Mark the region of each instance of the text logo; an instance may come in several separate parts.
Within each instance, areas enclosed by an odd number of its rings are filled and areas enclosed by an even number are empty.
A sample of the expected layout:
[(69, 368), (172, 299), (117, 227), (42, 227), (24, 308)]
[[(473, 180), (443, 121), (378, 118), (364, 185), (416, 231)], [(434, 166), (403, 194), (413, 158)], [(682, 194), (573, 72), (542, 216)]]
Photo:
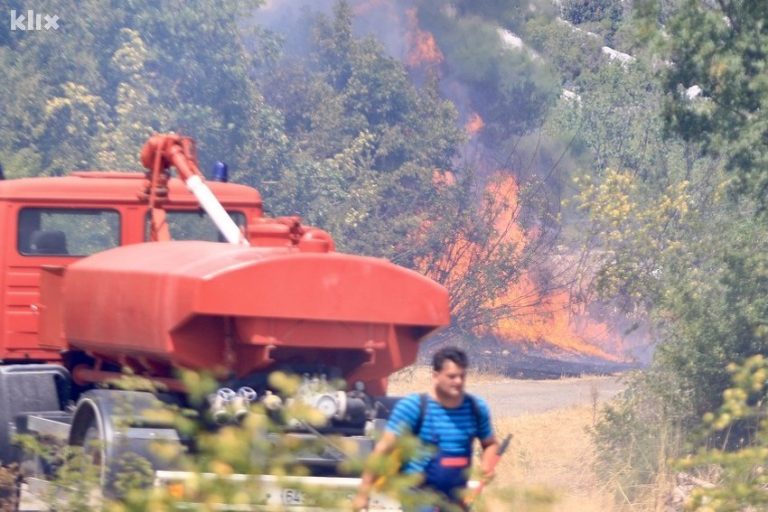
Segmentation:
[(17, 31), (54, 30), (58, 29), (59, 16), (55, 15), (41, 14), (36, 14), (33, 10), (29, 10), (24, 14), (17, 14), (17, 10), (11, 10), (11, 31)]

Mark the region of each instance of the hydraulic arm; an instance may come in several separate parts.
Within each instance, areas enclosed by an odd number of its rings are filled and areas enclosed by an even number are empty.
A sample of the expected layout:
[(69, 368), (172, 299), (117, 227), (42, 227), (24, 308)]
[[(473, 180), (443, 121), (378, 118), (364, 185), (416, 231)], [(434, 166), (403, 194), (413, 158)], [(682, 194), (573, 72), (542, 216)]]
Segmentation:
[(197, 199), (203, 209), (211, 218), (228, 243), (239, 245), (248, 245), (247, 241), (238, 227), (205, 183), (205, 179), (197, 164), (194, 142), (190, 137), (185, 137), (175, 134), (159, 134), (151, 137), (143, 147), (140, 155), (142, 164), (147, 168), (145, 185), (139, 196), (149, 202), (151, 217), (151, 241), (166, 241), (171, 239), (166, 219), (166, 213), (162, 206), (168, 194), (169, 167), (174, 167), (182, 180)]

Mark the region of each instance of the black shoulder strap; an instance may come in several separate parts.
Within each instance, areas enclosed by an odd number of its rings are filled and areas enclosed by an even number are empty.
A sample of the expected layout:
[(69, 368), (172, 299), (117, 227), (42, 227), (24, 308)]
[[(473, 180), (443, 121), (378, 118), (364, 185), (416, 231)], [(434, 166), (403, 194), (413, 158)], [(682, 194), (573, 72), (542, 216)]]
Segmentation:
[(475, 421), (477, 431), (479, 432), (479, 430), (482, 418), (482, 415), (477, 399), (472, 395), (468, 393), (466, 395), (469, 400), (471, 404), (473, 414)]
[[(419, 395), (419, 414), (413, 428), (412, 434), (418, 437), (422, 428), (427, 408), (428, 400), (428, 396), (425, 392)], [(470, 402), (477, 430), (479, 431), (482, 415), (477, 399), (471, 394), (467, 393), (466, 395)]]
[(418, 437), (420, 433), (426, 413), (427, 405), (428, 401), (428, 397), (426, 393), (422, 393), (419, 397), (420, 404), (419, 405), (419, 415), (413, 429), (413, 435)]

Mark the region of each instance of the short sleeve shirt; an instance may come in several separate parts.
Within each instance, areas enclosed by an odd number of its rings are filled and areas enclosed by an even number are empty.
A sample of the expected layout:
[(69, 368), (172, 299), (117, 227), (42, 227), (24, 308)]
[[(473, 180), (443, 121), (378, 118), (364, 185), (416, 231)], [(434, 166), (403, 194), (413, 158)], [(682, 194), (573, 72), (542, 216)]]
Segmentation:
[[(474, 438), (487, 439), (493, 435), (489, 409), (487, 403), (479, 397), (473, 396), (479, 413), (476, 419), (471, 400), (466, 394), (464, 400), (457, 408), (447, 408), (428, 396), (419, 436), (423, 444), (432, 445), (444, 453), (457, 454), (466, 453), (470, 448)], [(413, 431), (420, 415), (420, 394), (411, 394), (398, 401), (393, 410), (386, 425), (386, 430), (399, 436), (407, 431)], [(431, 457), (426, 454), (406, 462), (403, 468), (404, 473), (414, 473), (423, 472)]]

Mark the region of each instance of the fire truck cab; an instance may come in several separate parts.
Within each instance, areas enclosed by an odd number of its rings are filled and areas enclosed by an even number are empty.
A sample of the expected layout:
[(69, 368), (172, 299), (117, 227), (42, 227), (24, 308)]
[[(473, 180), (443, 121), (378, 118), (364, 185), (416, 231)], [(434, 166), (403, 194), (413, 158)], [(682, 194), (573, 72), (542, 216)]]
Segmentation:
[[(149, 173), (77, 171), (68, 176), (0, 180), (0, 396), (0, 464), (28, 461), (13, 439), (18, 432), (65, 445), (83, 447), (96, 440), (103, 448), (94, 461), (100, 468), (102, 490), (110, 491), (122, 455), (136, 453), (150, 461), (160, 483), (187, 477), (152, 451), (155, 439), (191, 446), (169, 425), (146, 427), (140, 414), (129, 416), (116, 412), (126, 399), (140, 412), (159, 402), (188, 405), (188, 390), (177, 374), (182, 370), (213, 372), (220, 388), (199, 408), (219, 424), (239, 422), (254, 401), (274, 397), (267, 376), (277, 370), (303, 376), (296, 398), (327, 416), (326, 431), (347, 437), (363, 454), (373, 446), (369, 427), (388, 413), (391, 400), (386, 396), (386, 379), (392, 372), (415, 361), (420, 340), (451, 321), (447, 290), (424, 276), (383, 259), (336, 252), (330, 235), (318, 228), (302, 225), (298, 217), (265, 218), (259, 191), (243, 185), (203, 181), (189, 139), (169, 135), (152, 137), (141, 154)], [(320, 456), (310, 453), (296, 458), (316, 475), (328, 476), (340, 463), (332, 450)], [(127, 391), (113, 385), (127, 370), (160, 386), (154, 391)], [(307, 426), (286, 425), (289, 436), (318, 438), (318, 432)], [(357, 479), (321, 480), (331, 487), (354, 489)], [(49, 478), (50, 469), (38, 464), (25, 478)], [(175, 167), (181, 178), (170, 178), (169, 167)], [(274, 477), (259, 475), (265, 483)]]
[[(39, 339), (39, 309), (41, 269), (46, 266), (65, 266), (84, 257), (119, 246), (149, 241), (149, 221), (146, 202), (140, 196), (144, 174), (128, 172), (98, 172), (82, 171), (63, 177), (0, 180), (0, 277), (0, 358), (4, 362), (58, 362), (61, 358), (60, 349), (41, 346)], [(223, 241), (219, 232), (206, 216), (195, 198), (178, 178), (169, 180), (168, 196), (163, 206), (172, 238), (176, 240), (196, 240)], [(263, 215), (260, 193), (253, 188), (232, 183), (209, 182), (211, 189), (236, 223), (244, 230)]]

